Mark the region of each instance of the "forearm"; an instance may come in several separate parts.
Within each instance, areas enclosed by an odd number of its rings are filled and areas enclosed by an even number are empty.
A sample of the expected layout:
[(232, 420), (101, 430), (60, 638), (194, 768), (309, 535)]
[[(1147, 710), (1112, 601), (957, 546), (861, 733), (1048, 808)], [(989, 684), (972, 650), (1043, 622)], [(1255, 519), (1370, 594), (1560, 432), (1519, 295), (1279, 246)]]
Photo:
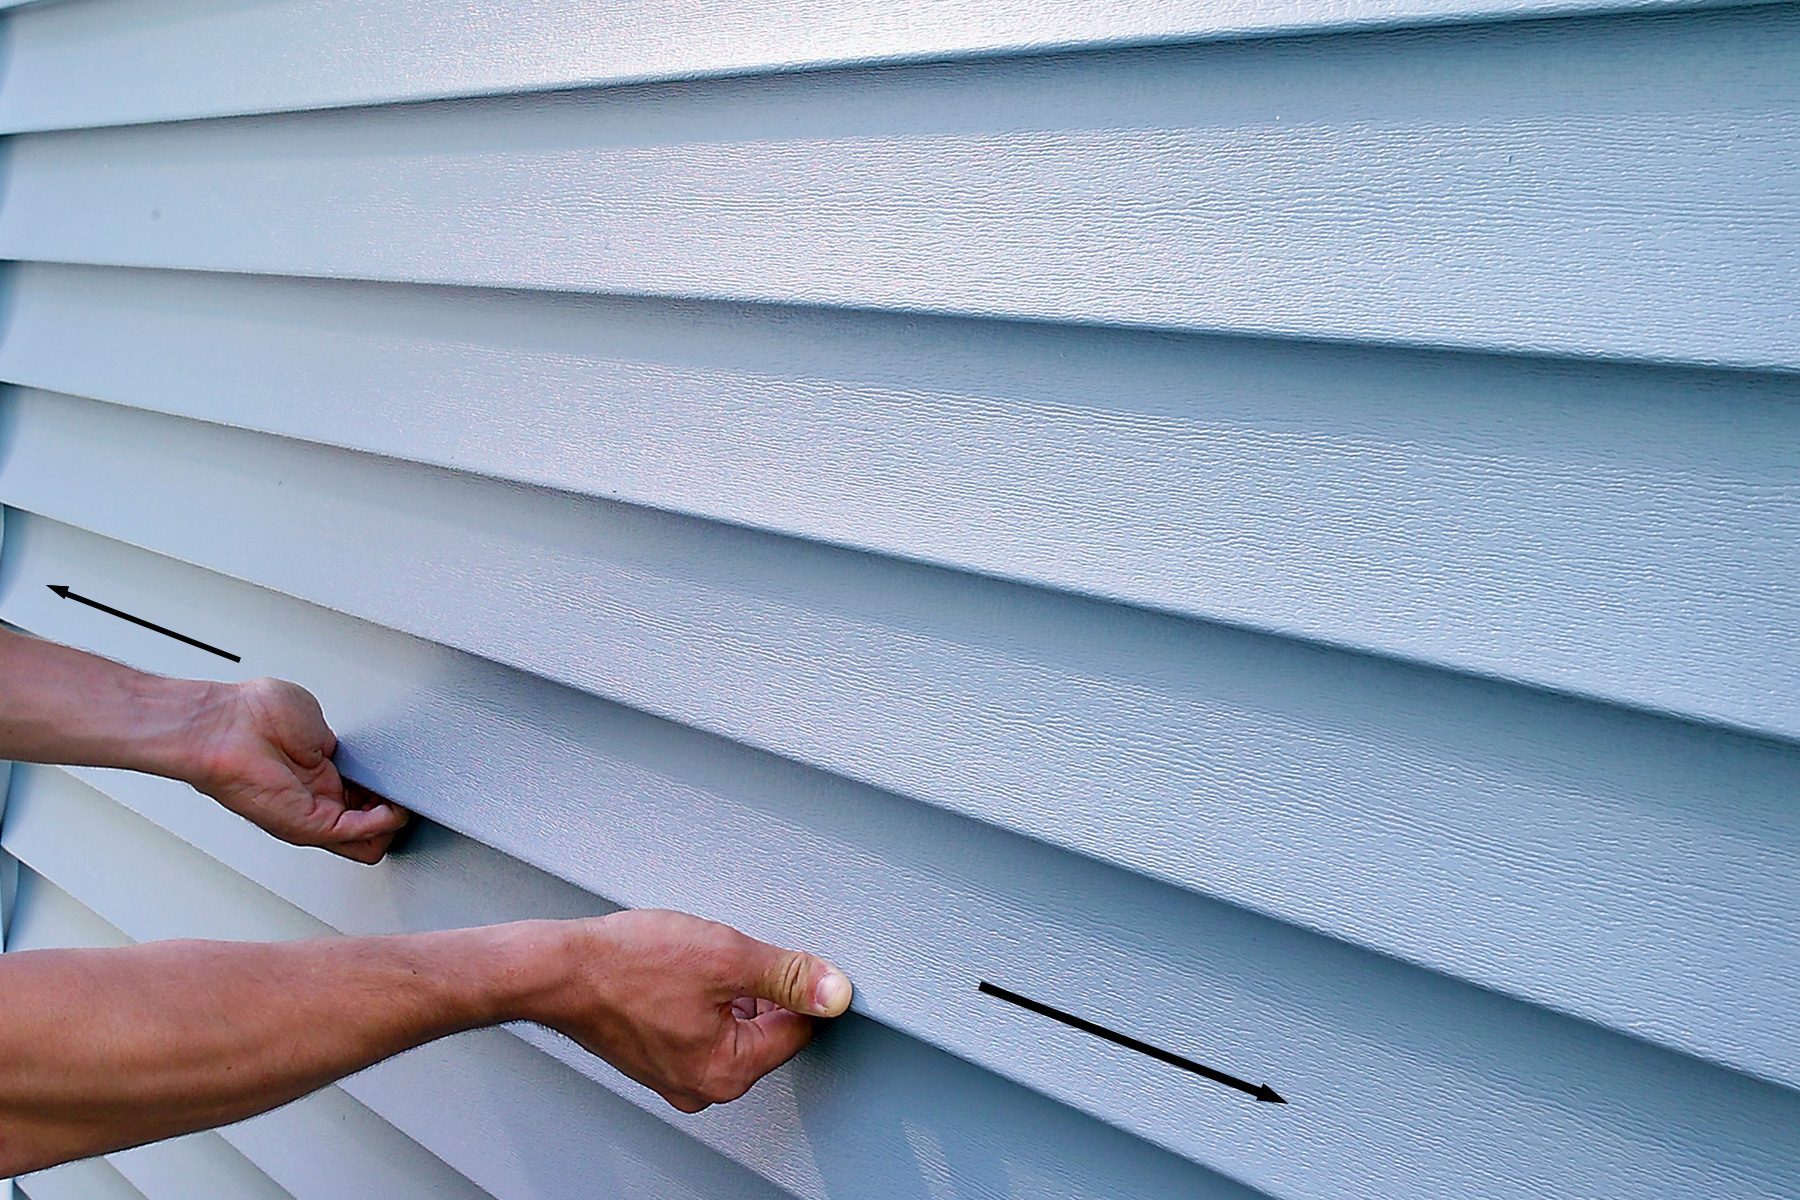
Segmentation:
[(395, 1053), (457, 1031), (530, 1015), (532, 998), (547, 989), (559, 961), (556, 923), (531, 923), (380, 938), (334, 938), (272, 945), (185, 941), (96, 950), (47, 950), (8, 954), (0, 964), (0, 1177), (230, 1122), (276, 1107)]
[(125, 768), (181, 778), (189, 774), (191, 733), (212, 707), (223, 701), (223, 688), (210, 682), (172, 679), (148, 674), (69, 647), (0, 629), (0, 759)]

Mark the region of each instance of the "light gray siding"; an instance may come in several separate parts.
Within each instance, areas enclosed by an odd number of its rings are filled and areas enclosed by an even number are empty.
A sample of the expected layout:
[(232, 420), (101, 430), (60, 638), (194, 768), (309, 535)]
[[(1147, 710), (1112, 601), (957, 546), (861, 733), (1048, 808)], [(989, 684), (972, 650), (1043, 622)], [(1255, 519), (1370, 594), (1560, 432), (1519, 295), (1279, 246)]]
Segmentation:
[[(336, 1194), (283, 1145), (325, 1126), (402, 1194), (880, 1197), (1790, 1196), (1800, 1184), (1800, 806), (1800, 8), (1678, 4), (786, 5), (673, 13), (624, 5), (59, 0), (6, 14), (0, 437), (0, 620), (167, 673), (289, 676), (321, 695), (349, 772), (430, 819), (416, 846), (374, 871), (276, 844), (164, 780), (15, 767), (0, 845), (25, 866), (11, 944), (367, 932), (668, 904), (830, 954), (858, 981), (857, 1012), (743, 1103), (684, 1118), (540, 1029), (487, 1030), (398, 1058), (286, 1111), (117, 1169), (147, 1195), (193, 1160), (301, 1196)], [(977, 993), (983, 978), (1281, 1091), (1272, 1106)], [(55, 598), (59, 582), (241, 654), (241, 668)]]
[(133, 1186), (118, 1170), (103, 1160), (97, 1159), (68, 1164), (29, 1177), (18, 1185), (16, 1192), (27, 1200), (147, 1200), (144, 1194)]

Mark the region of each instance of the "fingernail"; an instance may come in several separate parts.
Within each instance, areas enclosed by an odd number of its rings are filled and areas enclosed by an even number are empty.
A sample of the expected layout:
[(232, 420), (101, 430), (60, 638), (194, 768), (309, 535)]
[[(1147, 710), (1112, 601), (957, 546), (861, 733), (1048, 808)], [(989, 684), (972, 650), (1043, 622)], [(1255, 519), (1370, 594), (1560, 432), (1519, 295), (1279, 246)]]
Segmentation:
[(823, 976), (815, 987), (814, 998), (814, 1008), (817, 1015), (830, 1017), (839, 1015), (847, 1009), (852, 995), (852, 986), (847, 977), (840, 972), (833, 970)]

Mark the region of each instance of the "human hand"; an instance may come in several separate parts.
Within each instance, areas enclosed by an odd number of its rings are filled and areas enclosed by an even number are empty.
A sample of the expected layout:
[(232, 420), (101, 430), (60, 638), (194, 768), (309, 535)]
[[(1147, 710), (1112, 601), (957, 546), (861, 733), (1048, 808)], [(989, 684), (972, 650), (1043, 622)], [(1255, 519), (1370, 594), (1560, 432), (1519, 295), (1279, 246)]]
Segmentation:
[(836, 1017), (849, 1007), (852, 986), (844, 974), (819, 957), (762, 943), (725, 925), (673, 911), (629, 910), (590, 920), (527, 923), (527, 933), (559, 965), (552, 984), (526, 1005), (523, 1017), (560, 1031), (686, 1113), (741, 1097), (757, 1080), (795, 1055), (811, 1038), (815, 1017)]
[(331, 760), (337, 742), (312, 694), (297, 684), (263, 677), (239, 684), (211, 684), (190, 729), (183, 778), (197, 789), (279, 839), (297, 845), (319, 847), (363, 864), (378, 863), (410, 816), (403, 808), (341, 777)]

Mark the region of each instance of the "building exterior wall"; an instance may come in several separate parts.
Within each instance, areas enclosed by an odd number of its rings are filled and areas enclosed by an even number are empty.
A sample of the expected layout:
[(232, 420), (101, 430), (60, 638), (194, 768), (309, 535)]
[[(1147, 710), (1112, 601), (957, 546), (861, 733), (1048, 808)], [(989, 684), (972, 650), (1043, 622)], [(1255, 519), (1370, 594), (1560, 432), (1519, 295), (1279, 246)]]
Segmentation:
[[(292, 677), (321, 696), (348, 773), (427, 818), (410, 847), (373, 871), (277, 844), (169, 782), (96, 770), (14, 767), (0, 837), (17, 873), (7, 947), (392, 931), (654, 904), (692, 910), (832, 956), (858, 983), (856, 1011), (743, 1102), (684, 1117), (541, 1029), (484, 1030), (410, 1053), (262, 1119), (23, 1182), (29, 1196), (960, 1197), (1793, 1196), (1800, 1174), (1800, 315), (1800, 8), (1676, 3), (792, 3), (673, 6), (416, 0), (57, 0), (1, 6), (0, 621), (166, 673)], [(1275, 1105), (996, 999), (984, 980), (1281, 1093)], [(230, 663), (56, 598), (57, 582), (240, 654)]]

